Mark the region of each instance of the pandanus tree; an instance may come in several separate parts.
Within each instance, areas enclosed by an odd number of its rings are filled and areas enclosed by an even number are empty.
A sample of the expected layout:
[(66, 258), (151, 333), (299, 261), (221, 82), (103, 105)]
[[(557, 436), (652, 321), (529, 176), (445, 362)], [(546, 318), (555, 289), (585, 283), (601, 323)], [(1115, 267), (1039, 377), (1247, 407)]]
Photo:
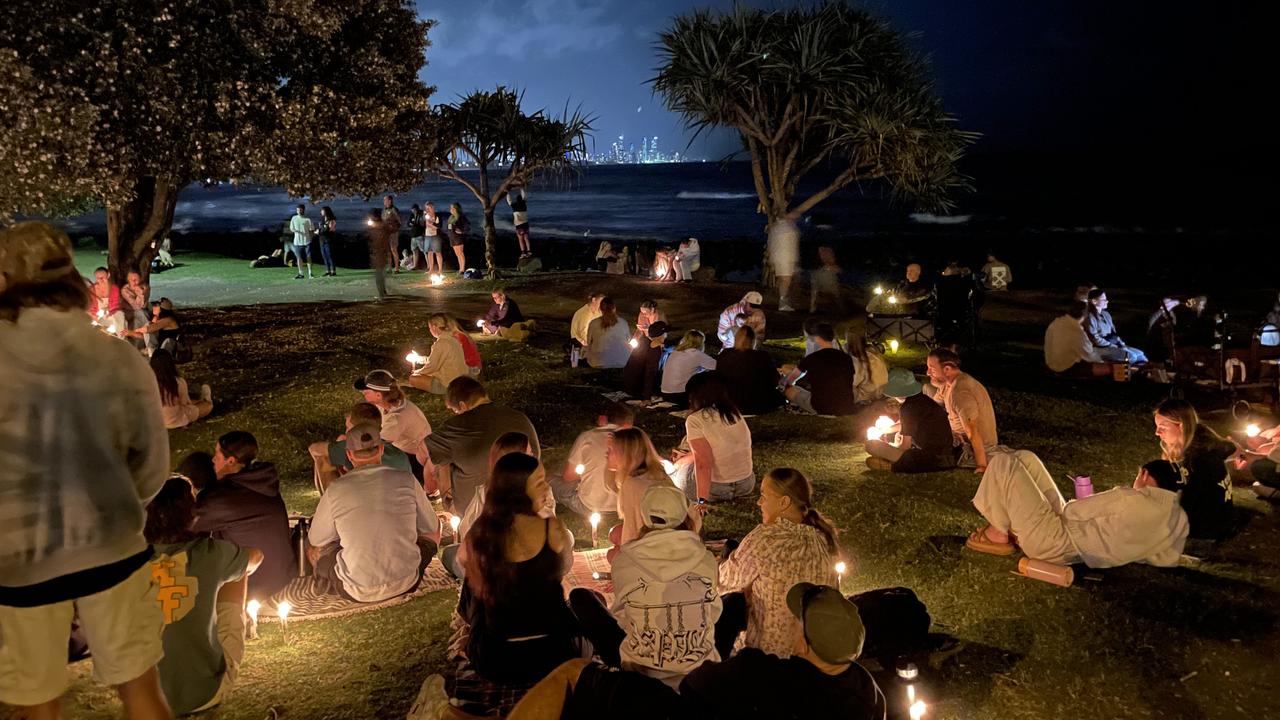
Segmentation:
[(543, 109), (527, 114), (522, 108), (522, 93), (499, 86), (492, 91), (477, 90), (453, 103), (434, 108), (429, 122), (422, 129), (421, 146), (427, 148), (427, 164), (437, 175), (460, 183), (476, 197), (482, 207), (485, 238), (485, 260), (489, 276), (496, 275), (496, 230), (494, 216), (499, 205), (511, 189), (528, 186), (537, 178), (545, 176), (559, 177), (580, 171), (593, 118), (580, 110), (566, 111), (558, 117), (549, 116)]
[[(678, 16), (657, 41), (660, 66), (651, 84), (669, 109), (679, 114), (695, 134), (717, 127), (736, 129), (750, 158), (755, 189), (768, 224), (784, 218), (794, 220), (850, 183), (880, 181), (894, 195), (928, 209), (945, 210), (951, 206), (951, 194), (966, 185), (956, 166), (960, 156), (977, 135), (959, 130), (934, 93), (925, 61), (908, 47), (906, 38), (881, 19), (843, 2), (767, 11), (739, 6), (725, 13), (701, 10)], [(807, 197), (796, 197), (800, 181), (821, 168), (831, 179)]]
[(408, 189), (419, 174), (413, 156), (401, 148), (428, 109), (430, 90), (419, 79), (432, 22), (419, 19), (410, 0), (367, 0), (357, 3), (280, 2), (275, 0), (101, 0), (91, 3), (59, 3), (42, 0), (8, 0), (0, 5), (0, 167), (0, 217), (54, 213), (88, 199), (107, 209), (109, 267), (118, 281), (131, 269), (147, 274), (155, 242), (171, 230), (179, 190), (194, 182), (251, 181), (283, 185), (290, 193), (315, 199), (339, 194), (372, 195), (386, 189)]

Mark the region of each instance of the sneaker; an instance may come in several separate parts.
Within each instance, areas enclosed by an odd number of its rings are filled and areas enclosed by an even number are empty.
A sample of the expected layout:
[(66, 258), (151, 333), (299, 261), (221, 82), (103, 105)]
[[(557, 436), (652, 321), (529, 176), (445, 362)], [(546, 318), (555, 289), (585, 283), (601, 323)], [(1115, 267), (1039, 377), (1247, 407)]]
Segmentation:
[(314, 277), (313, 273), (309, 270), (307, 274), (307, 279), (313, 279)]
[(298, 273), (295, 277), (294, 279), (304, 279), (304, 276), (300, 273)]
[(867, 467), (872, 470), (885, 471), (892, 471), (892, 462), (882, 458), (872, 456), (867, 458), (866, 463)]

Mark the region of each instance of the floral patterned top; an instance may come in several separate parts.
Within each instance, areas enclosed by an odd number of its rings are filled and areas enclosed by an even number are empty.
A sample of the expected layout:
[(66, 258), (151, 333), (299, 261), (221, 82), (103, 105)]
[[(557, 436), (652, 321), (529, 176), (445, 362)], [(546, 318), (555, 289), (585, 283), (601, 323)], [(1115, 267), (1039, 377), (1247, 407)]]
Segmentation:
[(745, 635), (745, 645), (785, 658), (792, 656), (793, 635), (796, 621), (786, 606), (786, 594), (796, 583), (805, 582), (836, 586), (835, 559), (827, 548), (825, 536), (814, 527), (797, 524), (785, 519), (779, 519), (775, 522), (758, 525), (745, 537), (740, 545), (720, 567), (720, 591), (722, 595), (734, 592), (745, 592), (748, 604), (748, 623)]

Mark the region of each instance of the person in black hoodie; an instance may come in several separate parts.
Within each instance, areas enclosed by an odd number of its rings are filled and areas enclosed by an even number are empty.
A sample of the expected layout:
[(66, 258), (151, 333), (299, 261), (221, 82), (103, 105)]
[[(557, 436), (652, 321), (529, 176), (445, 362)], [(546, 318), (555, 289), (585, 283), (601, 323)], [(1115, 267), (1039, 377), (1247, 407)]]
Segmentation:
[(258, 445), (253, 435), (244, 431), (232, 431), (218, 438), (213, 458), (216, 480), (202, 489), (197, 498), (195, 531), (245, 547), (259, 548), (265, 556), (262, 564), (249, 580), (248, 597), (262, 601), (284, 588), (297, 573), (286, 508), (280, 495), (277, 471), (272, 463), (257, 462)]
[(665, 348), (665, 341), (668, 327), (666, 322), (659, 320), (650, 324), (647, 330), (647, 340), (632, 340), (634, 346), (622, 373), (623, 386), (626, 393), (632, 397), (642, 400), (647, 406), (655, 396), (659, 394), (661, 374), (661, 363)]
[(785, 400), (779, 388), (779, 375), (775, 362), (767, 351), (755, 349), (756, 334), (750, 326), (735, 329), (733, 346), (722, 351), (717, 358), (717, 369), (724, 378), (734, 403), (743, 414), (752, 415), (768, 413), (782, 406)]
[(1234, 524), (1232, 486), (1225, 463), (1237, 452), (1235, 446), (1198, 421), (1198, 416), (1193, 406), (1185, 400), (1169, 399), (1160, 404), (1154, 412), (1155, 432), (1161, 442), (1162, 459), (1175, 463), (1182, 473), (1181, 504), (1188, 517), (1191, 538), (1221, 539), (1231, 533)]

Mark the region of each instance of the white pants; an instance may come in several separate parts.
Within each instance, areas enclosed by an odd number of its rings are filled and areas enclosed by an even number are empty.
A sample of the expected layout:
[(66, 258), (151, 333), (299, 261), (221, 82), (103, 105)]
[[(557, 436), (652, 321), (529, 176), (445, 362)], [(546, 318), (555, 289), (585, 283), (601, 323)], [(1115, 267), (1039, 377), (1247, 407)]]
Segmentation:
[(1028, 557), (1061, 564), (1079, 562), (1080, 558), (1067, 532), (1063, 512), (1065, 501), (1041, 460), (1032, 452), (1025, 450), (998, 452), (990, 456), (988, 465), (972, 503), (994, 529), (1016, 535), (1019, 546)]

